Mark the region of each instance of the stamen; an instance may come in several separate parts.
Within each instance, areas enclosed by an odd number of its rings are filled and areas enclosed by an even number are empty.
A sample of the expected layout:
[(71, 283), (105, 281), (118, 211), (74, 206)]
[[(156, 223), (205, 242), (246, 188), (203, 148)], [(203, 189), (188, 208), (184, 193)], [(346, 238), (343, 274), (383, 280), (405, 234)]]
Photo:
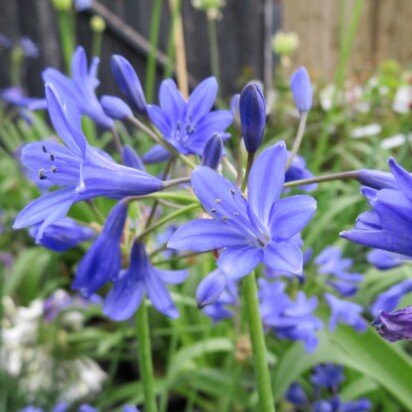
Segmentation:
[(54, 154), (50, 154), (50, 160), (53, 161), (55, 160), (55, 158)]
[(227, 216), (223, 216), (222, 219), (223, 221), (227, 221), (228, 219), (228, 217)]
[(212, 213), (216, 213), (216, 208), (213, 208), (209, 211)]
[(221, 199), (220, 198), (216, 198), (218, 199), (215, 199), (215, 203), (217, 204), (220, 204), (221, 203)]
[(230, 191), (232, 195), (235, 195), (236, 192), (235, 191), (232, 187), (230, 190)]
[(47, 177), (45, 173), (45, 170), (44, 169), (40, 169), (39, 172), (39, 178), (40, 180), (44, 180), (48, 178)]
[(54, 174), (55, 173), (57, 172), (57, 168), (54, 164), (51, 168), (51, 170)]
[(47, 150), (45, 146), (43, 144), (42, 147), (42, 151), (45, 153), (47, 153)]
[(239, 216), (239, 213), (238, 212), (234, 212), (233, 215), (235, 217)]

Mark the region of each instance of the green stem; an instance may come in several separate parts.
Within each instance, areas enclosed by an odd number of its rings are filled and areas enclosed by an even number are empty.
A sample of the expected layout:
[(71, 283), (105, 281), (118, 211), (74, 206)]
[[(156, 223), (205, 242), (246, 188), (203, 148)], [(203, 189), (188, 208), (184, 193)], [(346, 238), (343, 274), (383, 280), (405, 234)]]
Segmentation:
[(139, 365), (140, 373), (143, 383), (145, 403), (145, 412), (157, 412), (157, 407), (155, 399), (154, 383), (153, 366), (151, 348), (150, 334), (148, 314), (147, 307), (144, 300), (143, 300), (137, 313), (136, 318), (136, 329), (138, 345)]
[(264, 412), (275, 412), (275, 406), (272, 392), (272, 388), (266, 352), (266, 348), (262, 322), (260, 313), (255, 274), (252, 272), (243, 278), (242, 283), (242, 291), (246, 306), (249, 329), (253, 352), (254, 366), (256, 371), (258, 391), (260, 406), (259, 411)]
[(352, 171), (349, 171), (337, 173), (311, 178), (292, 181), (285, 183), (284, 187), (287, 188), (299, 186), (316, 183), (320, 183), (325, 182), (338, 180), (357, 179), (359, 174), (360, 173), (356, 170)]
[(169, 40), (167, 48), (167, 64), (165, 67), (164, 78), (170, 78), (172, 75), (174, 70), (175, 54), (175, 43), (174, 32), (176, 27), (176, 23), (179, 16), (180, 10), (178, 2), (171, 10), (170, 24), (169, 33)]
[(294, 158), (297, 154), (301, 145), (303, 137), (307, 119), (308, 112), (302, 112), (300, 118), (298, 131), (289, 157), (287, 161), (287, 163), (285, 168), (287, 171), (290, 167)]
[(151, 103), (153, 99), (156, 68), (156, 54), (160, 30), (160, 26), (162, 7), (162, 0), (154, 0), (152, 10), (152, 15), (150, 27), (149, 42), (150, 40), (150, 52), (148, 58), (146, 69), (146, 85), (145, 83), (146, 100)]
[(75, 39), (74, 38), (75, 34), (74, 32), (73, 13), (70, 9), (69, 11), (59, 11), (58, 14), (59, 27), (60, 37), (60, 41), (63, 53), (64, 60), (67, 74), (70, 74), (71, 68), (71, 61), (74, 48)]
[(92, 55), (95, 56), (99, 57), (101, 54), (102, 48), (103, 32), (101, 31), (97, 32), (95, 31), (93, 32), (92, 43)]
[[(220, 79), (220, 75), (219, 56), (218, 41), (216, 27), (216, 23), (214, 19), (208, 18), (207, 17), (208, 39), (210, 55), (211, 69), (212, 74), (216, 77), (218, 84), (221, 85)], [(219, 99), (220, 97), (221, 89), (219, 87), (218, 94)]]
[(242, 192), (244, 192), (247, 186), (247, 183), (250, 171), (255, 157), (255, 153), (254, 152), (252, 153), (248, 153), (247, 164), (245, 173), (242, 184), (241, 188)]

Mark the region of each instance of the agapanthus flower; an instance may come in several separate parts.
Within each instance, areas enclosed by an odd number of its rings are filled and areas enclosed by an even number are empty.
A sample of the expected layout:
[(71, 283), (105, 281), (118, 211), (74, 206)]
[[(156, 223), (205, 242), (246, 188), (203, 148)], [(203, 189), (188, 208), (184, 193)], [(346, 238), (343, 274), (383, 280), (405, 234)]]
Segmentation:
[(358, 217), (354, 230), (342, 232), (341, 236), (353, 242), (378, 249), (396, 253), (402, 255), (406, 258), (412, 258), (412, 177), (407, 171), (397, 164), (394, 159), (389, 159), (389, 165), (399, 190), (387, 189), (376, 190), (369, 188), (362, 188), (362, 193), (368, 200), (372, 208), (372, 211), (365, 212)]
[(274, 329), (279, 339), (300, 340), (304, 343), (306, 351), (310, 353), (316, 349), (318, 342), (316, 334), (323, 326), (322, 321), (312, 314), (318, 305), (318, 299), (314, 296), (307, 298), (302, 290), (296, 295), (296, 300), (292, 300), (285, 292), (285, 284), (281, 282), (270, 283), (264, 279), (259, 279), (259, 295), (262, 321), (266, 328)]
[(64, 217), (73, 203), (82, 200), (102, 196), (113, 198), (120, 198), (133, 195), (142, 195), (163, 189), (162, 181), (142, 171), (117, 164), (104, 152), (89, 145), (86, 140), (81, 129), (80, 116), (70, 112), (67, 106), (63, 104), (53, 85), (46, 85), (46, 93), (49, 109), (50, 118), (57, 133), (64, 142), (66, 146), (54, 142), (46, 141), (31, 143), (25, 146), (22, 151), (22, 162), (29, 169), (38, 173), (38, 179), (62, 187), (57, 190), (45, 194), (25, 207), (16, 218), (13, 228), (18, 229), (42, 222), (37, 233), (37, 240), (40, 240), (46, 228)]
[(375, 266), (378, 270), (386, 270), (394, 268), (399, 266), (403, 264), (405, 260), (404, 256), (398, 254), (377, 249), (374, 249), (367, 254), (367, 258), (368, 262)]
[(32, 41), (29, 37), (25, 36), (24, 36), (20, 38), (19, 44), (23, 51), (25, 57), (31, 58), (35, 58), (39, 57), (39, 49), (37, 44)]
[(116, 278), (112, 279), (114, 284), (111, 290), (105, 300), (103, 312), (112, 319), (117, 321), (129, 319), (136, 312), (140, 305), (145, 294), (146, 294), (156, 309), (163, 314), (174, 319), (178, 316), (178, 311), (165, 284), (178, 284), (184, 281), (188, 274), (187, 270), (168, 270), (155, 268), (150, 262), (143, 244), (138, 242), (134, 242), (131, 253), (129, 268), (120, 272)]
[(300, 384), (296, 382), (295, 382), (290, 385), (290, 386), (285, 394), (285, 398), (291, 403), (297, 406), (302, 406), (306, 403), (308, 402), (307, 396), (306, 396), (305, 392)]
[(370, 309), (371, 313), (376, 317), (378, 316), (381, 311), (387, 312), (391, 312), (396, 309), (400, 302), (403, 296), (407, 294), (412, 291), (412, 279), (408, 279), (391, 287), (383, 293), (379, 294)]
[(315, 258), (315, 262), (319, 267), (319, 273), (323, 275), (327, 275), (329, 278), (326, 283), (333, 287), (341, 296), (353, 296), (357, 291), (358, 287), (358, 283), (362, 281), (363, 277), (361, 274), (349, 272), (353, 264), (353, 260), (349, 258), (343, 258), (341, 249), (339, 248), (330, 246), (326, 248)]
[(120, 200), (113, 208), (110, 213), (100, 234), (79, 263), (75, 279), (72, 286), (73, 289), (78, 290), (85, 296), (89, 296), (96, 292), (99, 288), (116, 277), (121, 267), (121, 255), (120, 244), (125, 222), (127, 217), (128, 206), (126, 202)]
[(363, 309), (361, 305), (355, 303), (340, 299), (331, 294), (327, 293), (324, 296), (331, 310), (331, 315), (329, 321), (329, 329), (333, 332), (336, 328), (338, 323), (345, 324), (351, 326), (354, 330), (358, 332), (362, 332), (366, 330), (367, 326), (365, 319), (361, 316)]
[(215, 170), (217, 169), (221, 161), (224, 152), (223, 141), (219, 133), (215, 133), (207, 140), (202, 156), (202, 165), (207, 166)]
[[(211, 111), (216, 99), (218, 86), (215, 77), (209, 77), (201, 82), (193, 91), (188, 100), (185, 100), (172, 79), (164, 80), (160, 86), (159, 97), (160, 105), (148, 105), (148, 112), (149, 118), (167, 140), (182, 154), (193, 154), (202, 155), (207, 141), (215, 132), (220, 133), (222, 139), (228, 138), (229, 134), (224, 132), (234, 120), (230, 110), (221, 110)], [(155, 147), (145, 155), (145, 161), (149, 163), (159, 159), (166, 159), (169, 154), (164, 148)], [(163, 153), (163, 158), (159, 156), (159, 152)]]
[(124, 145), (122, 148), (122, 157), (123, 161), (126, 166), (134, 168), (138, 170), (145, 171), (145, 167), (143, 162), (141, 158), (135, 150), (129, 145)]
[[(292, 162), (285, 175), (285, 182), (289, 182), (297, 180), (313, 178), (314, 176), (310, 170), (306, 166), (306, 162), (304, 158), (298, 155), (295, 155), (292, 160)], [(311, 184), (307, 184), (298, 187), (303, 191), (310, 192), (317, 189), (318, 185), (316, 182)], [(290, 152), (287, 153), (290, 155)]]
[(307, 71), (305, 67), (301, 67), (294, 72), (291, 78), (290, 85), (294, 101), (297, 109), (301, 112), (307, 112), (311, 109), (312, 105), (312, 97), (313, 93), (310, 79)]
[(335, 396), (329, 399), (316, 401), (313, 405), (313, 411), (316, 412), (367, 412), (371, 410), (372, 404), (368, 399), (364, 398), (359, 399), (354, 401), (342, 402), (338, 396)]
[(132, 116), (132, 112), (130, 108), (123, 100), (119, 98), (114, 96), (104, 95), (100, 100), (103, 110), (107, 116), (113, 119), (118, 120), (122, 120)]
[[(65, 402), (60, 402), (51, 409), (50, 412), (66, 412), (68, 409), (68, 404)], [(44, 412), (44, 409), (30, 405), (20, 410), (20, 412)]]
[[(0, 99), (9, 104), (19, 107), (30, 107), (33, 103), (37, 103), (39, 99), (31, 98), (27, 96), (22, 88), (18, 86), (14, 86), (7, 88), (0, 91)], [(43, 104), (43, 108), (46, 108), (47, 104)]]
[(95, 90), (100, 83), (97, 77), (97, 71), (100, 60), (98, 57), (94, 57), (88, 69), (86, 53), (83, 47), (79, 46), (73, 55), (71, 68), (72, 78), (68, 77), (58, 70), (54, 68), (47, 68), (43, 73), (43, 79), (46, 84), (50, 83), (54, 85), (62, 99), (68, 106), (72, 106), (78, 108), (81, 113), (86, 115), (103, 128), (112, 129), (114, 125), (113, 119), (106, 115), (96, 95)]
[(213, 219), (198, 219), (188, 223), (177, 230), (168, 243), (168, 247), (179, 250), (204, 251), (222, 249), (216, 265), (228, 278), (240, 278), (248, 274), (261, 262), (279, 272), (302, 275), (303, 257), (300, 248), (291, 239), (305, 227), (312, 217), (316, 209), (316, 201), (310, 196), (296, 196), (280, 199), (284, 183), (284, 172), (287, 159), (285, 144), (281, 142), (261, 152), (252, 167), (248, 181), (247, 200), (240, 190), (224, 177), (208, 167), (200, 166), (192, 173), (191, 181), (193, 190), (207, 213), (211, 215)]
[(386, 312), (381, 312), (378, 317), (378, 319), (371, 324), (377, 329), (377, 330), (380, 335), (386, 340), (392, 342), (400, 340), (412, 340), (412, 306), (409, 306), (390, 313)]
[[(94, 230), (88, 227), (78, 224), (75, 220), (66, 217), (52, 224), (45, 229), (42, 236), (37, 243), (49, 249), (59, 252), (65, 251), (76, 246), (80, 243), (91, 239), (95, 234)], [(37, 235), (42, 223), (38, 223), (30, 228), (29, 232), (31, 237), (37, 240)]]
[(329, 363), (316, 366), (313, 373), (311, 377), (311, 382), (315, 385), (320, 388), (337, 388), (341, 383), (344, 379), (343, 370), (342, 366)]
[(80, 12), (89, 9), (92, 5), (92, 0), (74, 0), (74, 4), (76, 11)]

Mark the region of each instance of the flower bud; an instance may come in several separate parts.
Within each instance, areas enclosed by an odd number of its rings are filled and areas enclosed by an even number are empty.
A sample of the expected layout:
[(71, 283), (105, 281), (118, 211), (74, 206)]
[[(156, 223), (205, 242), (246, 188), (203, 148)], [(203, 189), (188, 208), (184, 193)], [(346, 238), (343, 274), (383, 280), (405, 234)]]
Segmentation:
[(143, 90), (139, 79), (135, 71), (128, 60), (119, 55), (113, 55), (111, 59), (111, 67), (116, 82), (132, 109), (137, 112), (142, 114), (146, 113), (146, 102)]
[(208, 275), (202, 280), (197, 289), (196, 294), (196, 298), (199, 309), (203, 308), (215, 302), (219, 297), (222, 293), (227, 283), (227, 277), (223, 273), (218, 270), (215, 270)]
[(92, 30), (97, 33), (102, 33), (106, 29), (106, 25), (105, 20), (101, 17), (97, 15), (95, 15), (91, 18), (90, 23), (90, 25)]
[(371, 324), (377, 329), (377, 330), (380, 335), (386, 340), (392, 342), (404, 339), (407, 340), (412, 340), (412, 305), (407, 307), (390, 313), (385, 312), (381, 312), (377, 320)]
[(249, 153), (254, 153), (260, 145), (263, 137), (266, 119), (266, 106), (262, 91), (256, 83), (248, 83), (241, 92), (239, 103), (240, 118), (241, 120), (242, 135), (246, 148)]
[(299, 39), (297, 34), (292, 32), (288, 33), (282, 31), (278, 31), (272, 38), (272, 43), (273, 51), (277, 54), (281, 56), (288, 56), (295, 52), (299, 44)]
[(203, 152), (202, 161), (202, 166), (207, 166), (215, 170), (217, 169), (220, 163), (223, 153), (223, 142), (221, 137), (219, 133), (214, 133), (208, 140), (206, 144)]
[(104, 111), (106, 115), (114, 119), (118, 120), (122, 120), (130, 116), (132, 116), (132, 112), (130, 108), (123, 100), (119, 98), (114, 96), (104, 95), (101, 99), (101, 104)]
[(53, 0), (52, 3), (54, 7), (57, 11), (69, 11), (71, 8), (72, 4), (72, 0)]
[(125, 145), (122, 150), (122, 158), (125, 165), (136, 169), (144, 171), (145, 169), (144, 165), (140, 157), (132, 147), (128, 145)]
[(307, 71), (303, 66), (296, 71), (292, 75), (290, 84), (293, 97), (296, 106), (300, 113), (307, 112), (311, 109), (312, 103), (312, 88), (310, 79)]
[(379, 190), (384, 189), (392, 189), (399, 190), (398, 186), (393, 175), (390, 173), (377, 170), (361, 169), (358, 173), (357, 179), (361, 184), (371, 188)]

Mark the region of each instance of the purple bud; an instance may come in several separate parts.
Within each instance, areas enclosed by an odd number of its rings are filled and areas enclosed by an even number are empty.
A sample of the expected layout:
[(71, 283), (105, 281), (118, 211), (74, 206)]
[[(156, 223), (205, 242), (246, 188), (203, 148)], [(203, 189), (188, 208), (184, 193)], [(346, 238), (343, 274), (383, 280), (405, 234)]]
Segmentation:
[(207, 141), (203, 152), (202, 161), (202, 165), (207, 166), (215, 170), (217, 169), (220, 163), (223, 153), (223, 142), (220, 133), (214, 133)]
[(242, 134), (247, 151), (254, 154), (262, 142), (266, 119), (266, 106), (264, 97), (260, 88), (256, 83), (248, 83), (241, 92), (239, 103), (239, 107), (242, 131)]
[(240, 100), (240, 94), (238, 93), (234, 95), (233, 95), (230, 102), (230, 109), (232, 113), (234, 120), (235, 125), (238, 126), (240, 125), (240, 110), (239, 106)]
[(223, 273), (218, 270), (215, 270), (205, 277), (199, 285), (197, 289), (196, 295), (196, 299), (198, 304), (198, 308), (200, 309), (213, 303), (217, 300), (222, 293), (227, 283), (227, 277)]
[(378, 190), (386, 188), (391, 189), (400, 190), (396, 182), (394, 177), (391, 173), (375, 170), (362, 169), (358, 171), (358, 175), (357, 179), (360, 183), (364, 185)]
[(147, 110), (145, 96), (139, 79), (135, 71), (127, 59), (119, 55), (113, 55), (111, 59), (111, 66), (114, 77), (119, 87), (132, 109), (138, 113), (145, 114)]
[(144, 165), (140, 157), (137, 153), (131, 146), (127, 145), (125, 145), (122, 150), (122, 158), (125, 165), (136, 169), (144, 171), (145, 169)]
[(386, 312), (381, 312), (377, 320), (371, 324), (377, 329), (377, 330), (380, 335), (386, 340), (392, 342), (404, 339), (407, 340), (412, 340), (412, 305), (407, 307), (390, 313)]
[(123, 100), (119, 98), (114, 96), (104, 95), (101, 99), (101, 104), (104, 111), (106, 115), (114, 119), (118, 120), (122, 120), (128, 117), (132, 116), (132, 112), (130, 108)]
[(299, 383), (295, 382), (293, 383), (292, 383), (288, 390), (285, 394), (286, 399), (293, 404), (297, 406), (301, 406), (305, 404), (307, 400), (306, 394), (305, 393), (302, 387)]
[(293, 73), (290, 83), (292, 93), (295, 104), (297, 108), (300, 112), (307, 112), (311, 109), (312, 103), (312, 88), (310, 79), (306, 68), (302, 67)]

